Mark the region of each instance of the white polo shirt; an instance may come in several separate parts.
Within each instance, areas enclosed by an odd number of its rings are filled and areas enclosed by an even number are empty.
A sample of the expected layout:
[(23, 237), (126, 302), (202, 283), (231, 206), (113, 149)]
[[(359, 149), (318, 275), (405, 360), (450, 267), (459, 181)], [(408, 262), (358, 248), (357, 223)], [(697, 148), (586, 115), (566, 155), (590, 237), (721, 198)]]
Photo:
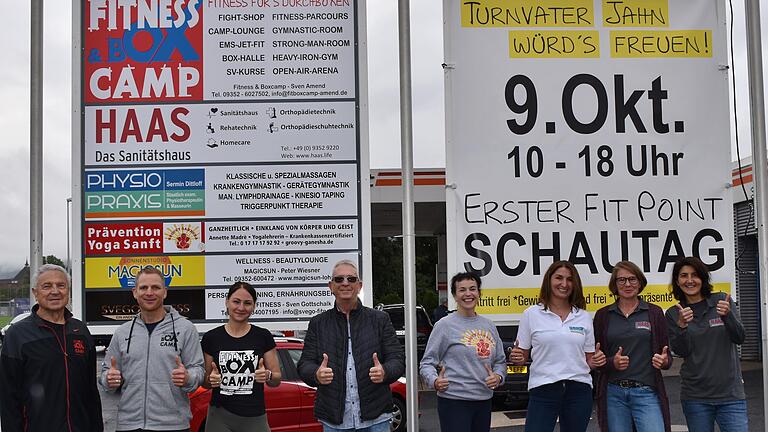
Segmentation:
[(519, 327), (518, 336), (519, 347), (523, 349), (530, 349), (532, 362), (530, 369), (528, 385), (529, 389), (563, 380), (571, 380), (584, 383), (592, 386), (592, 379), (590, 375), (590, 369), (586, 361), (585, 353), (594, 351), (595, 344), (592, 319), (589, 313), (582, 309), (574, 308), (563, 322), (557, 314), (544, 309), (543, 305), (539, 304), (530, 307), (524, 311)]

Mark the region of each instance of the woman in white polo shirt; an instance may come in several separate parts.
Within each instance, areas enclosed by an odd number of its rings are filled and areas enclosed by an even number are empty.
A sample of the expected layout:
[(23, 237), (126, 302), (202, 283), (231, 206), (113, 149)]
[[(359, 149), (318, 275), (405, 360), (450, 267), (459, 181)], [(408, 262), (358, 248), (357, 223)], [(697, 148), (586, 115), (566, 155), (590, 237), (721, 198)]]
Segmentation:
[(579, 275), (574, 265), (566, 261), (559, 261), (552, 264), (544, 275), (539, 295), (539, 304), (529, 307), (524, 313), (519, 325), (518, 338), (509, 358), (514, 364), (524, 364), (531, 357), (531, 362), (528, 387), (530, 395), (525, 430), (532, 432), (553, 431), (559, 417), (561, 432), (584, 432), (588, 425), (592, 408), (592, 380), (589, 369), (603, 366), (606, 361), (604, 353), (595, 347), (592, 320), (585, 308), (586, 304)]

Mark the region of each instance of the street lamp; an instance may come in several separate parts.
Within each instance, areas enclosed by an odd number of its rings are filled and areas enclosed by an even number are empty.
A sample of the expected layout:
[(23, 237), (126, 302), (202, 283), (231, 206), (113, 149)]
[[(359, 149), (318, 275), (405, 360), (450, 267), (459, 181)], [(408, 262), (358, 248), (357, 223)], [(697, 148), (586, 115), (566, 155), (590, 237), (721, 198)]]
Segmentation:
[(67, 255), (66, 266), (67, 271), (71, 273), (70, 240), (70, 206), (72, 201), (72, 197), (66, 199), (66, 233), (67, 231), (66, 246), (67, 250), (66, 251)]

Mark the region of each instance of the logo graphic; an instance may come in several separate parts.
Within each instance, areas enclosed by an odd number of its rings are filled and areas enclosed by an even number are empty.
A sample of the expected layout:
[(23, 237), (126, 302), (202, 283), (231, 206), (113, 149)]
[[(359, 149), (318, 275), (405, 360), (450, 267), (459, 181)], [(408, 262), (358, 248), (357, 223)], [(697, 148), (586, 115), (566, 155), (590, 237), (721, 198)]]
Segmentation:
[(635, 323), (635, 328), (638, 329), (642, 329), (650, 331), (651, 330), (651, 326), (650, 322), (646, 321), (639, 321)]
[(167, 347), (176, 348), (178, 339), (176, 334), (172, 332), (168, 332), (170, 333), (165, 333), (161, 335), (160, 344), (161, 347)]
[[(166, 224), (164, 235), (164, 239), (170, 242), (177, 251), (189, 251), (195, 249), (202, 251), (204, 248), (204, 244), (200, 242), (201, 238), (201, 228), (200, 224)], [(170, 251), (169, 245), (166, 242), (166, 251)], [(198, 247), (196, 248), (191, 248), (196, 242)]]
[(487, 359), (491, 357), (491, 352), (496, 343), (491, 333), (487, 330), (482, 330), (477, 329), (473, 330), (468, 330), (462, 335), (461, 343), (467, 346), (471, 346), (475, 347), (477, 354), (480, 359)]
[(259, 357), (254, 350), (245, 350), (241, 351), (220, 351), (218, 360), (220, 371), (222, 375), (220, 390), (221, 394), (229, 395), (238, 394), (252, 394), (254, 382), (255, 384), (254, 375)]
[(719, 318), (714, 318), (709, 320), (709, 326), (711, 327), (715, 327), (724, 326), (724, 324), (721, 318), (717, 317)]
[(198, 0), (155, 2), (138, 2), (143, 6), (136, 7), (136, 2), (90, 1), (84, 11), (84, 49), (86, 57), (84, 75), (85, 103), (105, 103), (116, 100), (120, 101), (201, 100), (203, 89), (203, 47), (202, 2)]
[(81, 340), (76, 339), (72, 341), (72, 343), (73, 349), (75, 354), (82, 355), (84, 355), (86, 351), (85, 343)]
[[(166, 287), (195, 287), (205, 285), (205, 256), (200, 256), (168, 255), (164, 256), (134, 256), (112, 257), (98, 257), (86, 258), (85, 269), (85, 288), (117, 288), (132, 289), (135, 285), (135, 278), (142, 268), (149, 266), (157, 268), (164, 276)], [(116, 303), (121, 304), (132, 303), (131, 296), (116, 302), (112, 300), (104, 301), (99, 301), (95, 304), (109, 304)]]
[(140, 217), (157, 216), (201, 216), (205, 214), (205, 169), (153, 169), (151, 170), (90, 170), (85, 172), (85, 200), (84, 205), (87, 218)]
[(582, 335), (586, 334), (585, 333), (585, 331), (584, 327), (576, 326), (569, 326), (569, 328), (570, 332), (575, 333)]

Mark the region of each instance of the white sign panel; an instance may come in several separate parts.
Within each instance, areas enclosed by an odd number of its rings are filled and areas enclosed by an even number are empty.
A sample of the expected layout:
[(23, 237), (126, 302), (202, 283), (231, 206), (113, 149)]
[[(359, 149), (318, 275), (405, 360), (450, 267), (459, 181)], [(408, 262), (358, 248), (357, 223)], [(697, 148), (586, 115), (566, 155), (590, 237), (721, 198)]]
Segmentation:
[(294, 327), (330, 305), (327, 284), (333, 264), (342, 257), (359, 263), (364, 278), (370, 263), (370, 221), (368, 179), (366, 61), (360, 50), (365, 44), (365, 1), (359, 0), (290, 1), (277, 0), (217, 1), (179, 0), (131, 2), (96, 0), (78, 0), (75, 15), (75, 62), (80, 66), (73, 121), (74, 203), (82, 211), (74, 227), (83, 235), (76, 252), (75, 280), (83, 285), (84, 320), (97, 323), (111, 318), (99, 312), (124, 304), (142, 264), (160, 268), (175, 295), (190, 299), (186, 314), (195, 321), (222, 320), (223, 300), (213, 305), (213, 296), (237, 281), (249, 281), (267, 296), (284, 297), (281, 305), (260, 303), (265, 309), (253, 317), (276, 329)]
[[(269, 319), (270, 317), (285, 316), (308, 319), (315, 315), (333, 307), (334, 298), (328, 287), (313, 287), (294, 286), (290, 287), (270, 288), (256, 288), (258, 298), (256, 307), (252, 315), (252, 319)], [(227, 312), (225, 306), (225, 301), (227, 293), (227, 289), (207, 289), (205, 296), (206, 319), (218, 320), (227, 318)]]
[(553, 1), (445, 0), (444, 7), (446, 25), (448, 182), (457, 186), (448, 191), (450, 271), (479, 271), (484, 277), (481, 312), (495, 316), (497, 321), (514, 321), (527, 306), (536, 303), (543, 273), (554, 260), (568, 260), (577, 265), (591, 311), (613, 301), (606, 287), (613, 263), (629, 259), (640, 266), (648, 278), (647, 299), (666, 307), (673, 303), (668, 287), (672, 264), (681, 256), (697, 255), (712, 268), (716, 290), (730, 290), (733, 276), (732, 207), (727, 187), (730, 182), (730, 144), (725, 35), (722, 4), (706, 0), (679, 2), (661, 0), (613, 2), (594, 0)]
[(253, 162), (278, 162), (352, 160), (356, 158), (355, 136), (357, 132), (355, 102), (307, 103), (241, 103), (223, 104), (115, 106), (86, 108), (85, 152), (86, 164), (95, 166), (184, 163), (192, 161), (235, 162), (246, 160)]

